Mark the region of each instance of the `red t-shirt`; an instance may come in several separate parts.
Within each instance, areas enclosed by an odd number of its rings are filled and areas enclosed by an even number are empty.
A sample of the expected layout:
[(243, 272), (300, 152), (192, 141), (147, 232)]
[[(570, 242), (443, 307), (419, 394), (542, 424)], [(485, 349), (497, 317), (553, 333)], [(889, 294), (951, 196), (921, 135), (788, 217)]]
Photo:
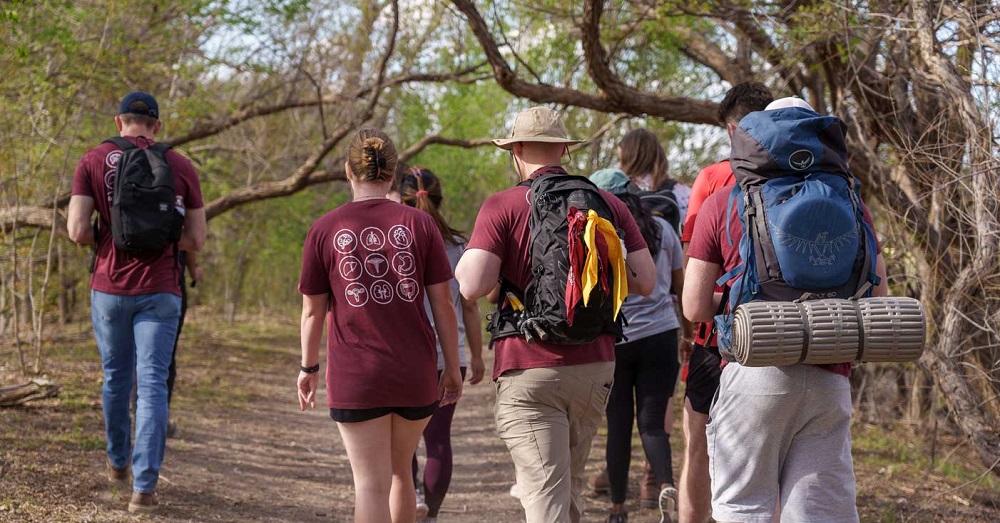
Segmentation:
[[(467, 249), (481, 249), (495, 254), (502, 260), (500, 275), (521, 289), (526, 288), (531, 279), (529, 216), (528, 187), (518, 186), (495, 194), (486, 200), (480, 210)], [(614, 337), (605, 335), (590, 343), (572, 346), (547, 343), (539, 341), (530, 344), (521, 336), (510, 336), (494, 342), (495, 356), (493, 375), (494, 380), (507, 370), (556, 367), (607, 361), (614, 361)], [(621, 200), (607, 192), (601, 192), (612, 211), (614, 225), (624, 231), (625, 251), (632, 252), (648, 248), (629, 210)], [(563, 172), (548, 167), (549, 172)]]
[[(733, 204), (730, 216), (726, 215), (730, 195), (733, 189), (731, 185), (718, 191), (706, 199), (701, 209), (702, 218), (696, 222), (694, 231), (688, 249), (688, 257), (720, 265), (722, 271), (727, 272), (740, 264), (739, 245), (743, 232), (737, 212), (737, 205)], [(852, 363), (818, 365), (818, 367), (850, 377)], [(863, 210), (865, 221), (872, 225), (872, 219), (866, 206)], [(732, 241), (731, 245), (725, 231), (727, 220)], [(880, 251), (876, 238), (876, 252)]]
[[(93, 197), (100, 219), (99, 228), (97, 232), (97, 258), (91, 281), (91, 288), (100, 292), (123, 295), (136, 295), (166, 292), (181, 296), (179, 267), (172, 248), (165, 249), (162, 253), (139, 256), (118, 251), (112, 238), (110, 215), (116, 166), (122, 151), (113, 143), (103, 143), (86, 152), (78, 164), (73, 179), (72, 195)], [(167, 151), (165, 158), (175, 178), (176, 205), (189, 209), (197, 209), (205, 207), (197, 174), (189, 159), (171, 149)], [(151, 139), (127, 136), (126, 138), (140, 148), (146, 148), (156, 143)]]
[(425, 212), (384, 199), (376, 199), (348, 203), (324, 215), (313, 224), (305, 240), (299, 290), (304, 295), (329, 295), (326, 378), (328, 408), (363, 409), (382, 407), (418, 407), (430, 405), (438, 399), (436, 338), (424, 308), (424, 287), (450, 280), (453, 276), (441, 235), (432, 218)]
[[(681, 239), (682, 243), (689, 243), (694, 231), (696, 218), (705, 200), (719, 189), (735, 184), (735, 177), (728, 159), (708, 166), (700, 171), (692, 187), (687, 213)], [(710, 335), (714, 326), (712, 322), (694, 324), (694, 343), (704, 346), (709, 345), (713, 347), (717, 345), (715, 337)], [(716, 289), (721, 292), (721, 288)]]

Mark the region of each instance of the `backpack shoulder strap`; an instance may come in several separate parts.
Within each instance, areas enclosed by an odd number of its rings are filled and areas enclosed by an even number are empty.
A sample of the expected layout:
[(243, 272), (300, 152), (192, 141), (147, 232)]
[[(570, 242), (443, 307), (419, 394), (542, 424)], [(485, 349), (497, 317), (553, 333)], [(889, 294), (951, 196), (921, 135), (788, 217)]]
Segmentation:
[(168, 143), (162, 143), (158, 142), (148, 148), (158, 152), (164, 155), (167, 150), (172, 149), (173, 145)]
[(122, 150), (133, 149), (137, 147), (130, 141), (124, 138), (120, 137), (112, 137), (103, 141), (102, 143), (113, 143)]

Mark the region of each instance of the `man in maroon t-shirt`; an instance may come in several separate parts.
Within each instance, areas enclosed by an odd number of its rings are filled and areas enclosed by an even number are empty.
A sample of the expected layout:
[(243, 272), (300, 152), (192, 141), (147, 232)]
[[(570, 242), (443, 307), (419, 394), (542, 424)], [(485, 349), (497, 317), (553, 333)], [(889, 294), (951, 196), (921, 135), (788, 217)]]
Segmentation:
[[(130, 464), (133, 472), (133, 493), (127, 509), (131, 512), (153, 512), (158, 507), (155, 490), (164, 453), (168, 419), (167, 377), (177, 331), (181, 304), (180, 270), (173, 246), (158, 252), (124, 252), (116, 246), (111, 233), (111, 214), (116, 167), (123, 151), (114, 143), (104, 143), (86, 152), (75, 170), (67, 223), (70, 239), (81, 245), (97, 243), (91, 286), (92, 321), (104, 372), (102, 398), (107, 440), (107, 473), (110, 480), (122, 483), (127, 482)], [(164, 156), (175, 179), (175, 210), (184, 215), (184, 228), (177, 248), (190, 252), (201, 250), (205, 237), (205, 211), (197, 175), (190, 161), (176, 151), (168, 150)], [(143, 150), (155, 144), (152, 138), (161, 128), (157, 101), (147, 93), (133, 92), (123, 98), (115, 122), (121, 137)], [(134, 446), (129, 409), (134, 381), (137, 387)], [(91, 218), (96, 209), (98, 216), (99, 228), (92, 227)]]
[[(721, 372), (720, 357), (713, 332), (713, 322), (695, 324), (694, 340), (681, 340), (681, 358), (688, 367), (684, 398), (683, 425), (685, 437), (685, 455), (678, 488), (678, 523), (702, 523), (711, 517), (711, 491), (708, 448), (705, 431), (710, 405), (718, 389)], [(725, 95), (718, 108), (718, 119), (731, 138), (738, 125), (739, 121), (750, 112), (762, 110), (773, 100), (773, 96), (765, 85), (754, 82), (743, 82), (732, 87)], [(696, 220), (706, 199), (719, 190), (736, 182), (728, 159), (703, 168), (699, 173), (693, 185), (681, 240), (686, 250), (694, 233)]]
[[(710, 463), (713, 519), (720, 522), (759, 522), (780, 519), (790, 521), (857, 521), (850, 433), (851, 404), (849, 381), (851, 363), (817, 366), (800, 364), (782, 367), (744, 367), (734, 362), (724, 365), (716, 398), (712, 406), (706, 433)], [(701, 208), (689, 245), (683, 297), (683, 313), (692, 321), (711, 322), (722, 296), (716, 290), (716, 278), (741, 264), (739, 245), (744, 231), (734, 206), (727, 205), (734, 186), (730, 185), (709, 196)], [(876, 270), (882, 282), (871, 291), (874, 296), (887, 295), (884, 261), (877, 255)], [(801, 107), (805, 103), (798, 99), (781, 99), (767, 106), (768, 110), (781, 108), (793, 103)], [(865, 208), (865, 221), (872, 222)]]
[[(514, 463), (527, 523), (566, 523), (579, 521), (582, 511), (580, 495), (584, 482), (583, 474), (591, 443), (601, 419), (613, 377), (614, 337), (604, 334), (593, 342), (577, 345), (560, 345), (511, 336), (494, 341), (496, 354), (493, 375), (497, 391), (495, 414), (498, 433), (506, 444)], [(522, 290), (531, 282), (531, 245), (529, 227), (528, 187), (518, 186), (493, 195), (483, 204), (465, 254), (455, 270), (463, 296), (472, 301), (494, 290), (500, 276)], [(553, 173), (566, 173), (560, 164), (569, 144), (578, 142), (569, 139), (558, 112), (537, 106), (517, 114), (510, 138), (494, 140), (496, 145), (510, 152), (521, 181)], [(654, 262), (632, 216), (621, 200), (601, 191), (612, 212), (614, 226), (624, 232), (629, 293), (648, 295), (656, 282)]]

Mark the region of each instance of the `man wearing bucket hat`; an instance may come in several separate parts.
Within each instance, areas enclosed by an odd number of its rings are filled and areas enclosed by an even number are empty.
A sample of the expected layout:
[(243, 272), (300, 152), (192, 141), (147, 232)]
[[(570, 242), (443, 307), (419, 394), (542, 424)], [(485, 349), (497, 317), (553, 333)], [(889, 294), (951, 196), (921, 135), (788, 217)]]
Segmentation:
[[(495, 418), (499, 435), (506, 444), (514, 463), (527, 523), (578, 523), (583, 511), (581, 493), (584, 483), (584, 467), (610, 391), (614, 367), (614, 336), (603, 333), (590, 342), (567, 345), (516, 334), (492, 341), (496, 353), (493, 374), (497, 391)], [(495, 289), (500, 278), (519, 289), (526, 289), (532, 280), (529, 186), (525, 183), (490, 196), (482, 205), (466, 251), (455, 270), (464, 298), (476, 300)], [(559, 112), (536, 106), (516, 115), (510, 136), (492, 142), (510, 153), (520, 181), (534, 183), (550, 175), (568, 175), (561, 163), (569, 145), (580, 142), (569, 138)], [(649, 295), (656, 282), (655, 267), (648, 249), (626, 205), (609, 193), (601, 191), (600, 196), (611, 210), (611, 224), (620, 231), (627, 255), (626, 275), (629, 293)]]

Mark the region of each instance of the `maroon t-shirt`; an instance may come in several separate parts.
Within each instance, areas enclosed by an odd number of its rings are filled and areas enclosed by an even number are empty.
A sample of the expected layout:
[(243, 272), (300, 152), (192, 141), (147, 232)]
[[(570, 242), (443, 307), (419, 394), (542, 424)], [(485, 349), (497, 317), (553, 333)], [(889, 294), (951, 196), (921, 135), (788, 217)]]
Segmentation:
[(363, 409), (382, 407), (417, 407), (430, 405), (438, 399), (436, 338), (424, 308), (425, 287), (450, 280), (453, 275), (440, 232), (432, 218), (424, 212), (383, 198), (345, 204), (321, 217), (312, 226), (305, 241), (299, 290), (304, 295), (329, 295), (326, 379), (328, 408)]
[[(521, 289), (526, 288), (531, 279), (529, 216), (528, 187), (518, 186), (495, 194), (486, 200), (480, 210), (467, 249), (481, 249), (497, 255), (501, 260), (500, 275)], [(495, 356), (493, 375), (494, 380), (507, 370), (554, 367), (608, 361), (614, 361), (614, 340), (612, 336), (604, 335), (590, 343), (578, 345), (561, 345), (537, 341), (529, 344), (522, 336), (510, 336), (494, 342)], [(604, 191), (600, 191), (612, 210), (614, 226), (624, 231), (626, 252), (631, 252), (648, 248), (626, 205), (616, 197)]]
[[(104, 143), (86, 152), (78, 164), (73, 179), (72, 195), (94, 197), (95, 207), (100, 217), (97, 235), (97, 256), (91, 282), (91, 289), (104, 293), (124, 295), (136, 295), (168, 292), (180, 296), (179, 269), (173, 248), (168, 248), (159, 254), (139, 255), (121, 252), (114, 246), (111, 230), (110, 214), (114, 187), (115, 169), (122, 151), (113, 143)], [(196, 171), (188, 158), (172, 150), (167, 151), (165, 158), (175, 178), (176, 205), (188, 209), (198, 209), (204, 207), (201, 190)], [(126, 136), (128, 140), (143, 149), (155, 144), (153, 140), (142, 137)]]
[[(725, 216), (733, 186), (727, 186), (710, 195), (702, 205), (688, 249), (688, 257), (720, 265), (722, 271), (727, 272), (740, 264), (739, 245), (743, 232), (737, 212), (738, 206), (734, 203), (729, 217)], [(852, 363), (818, 365), (818, 367), (849, 377), (851, 373)], [(863, 207), (863, 218), (872, 227), (872, 219), (867, 207)], [(728, 221), (732, 244), (724, 231)], [(876, 252), (880, 251), (876, 237)], [(726, 365), (724, 359), (721, 366)]]

